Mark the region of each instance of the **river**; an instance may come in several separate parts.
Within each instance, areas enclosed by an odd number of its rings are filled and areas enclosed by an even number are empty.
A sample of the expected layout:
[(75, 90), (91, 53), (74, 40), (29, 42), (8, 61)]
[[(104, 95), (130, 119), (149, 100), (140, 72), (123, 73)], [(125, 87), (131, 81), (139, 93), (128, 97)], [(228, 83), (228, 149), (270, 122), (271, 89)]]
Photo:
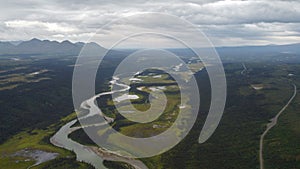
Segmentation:
[[(115, 161), (119, 161), (127, 163), (131, 165), (137, 169), (147, 169), (147, 166), (140, 161), (132, 158), (123, 157), (95, 146), (86, 146), (74, 141), (67, 136), (82, 127), (72, 127), (78, 120), (77, 118), (61, 127), (59, 131), (52, 137), (51, 137), (50, 141), (53, 145), (72, 151), (76, 154), (77, 161), (85, 162), (90, 164), (97, 169), (103, 169), (107, 168), (103, 164), (103, 160)], [(82, 102), (81, 108), (90, 110), (88, 114), (82, 117), (80, 117), (81, 119), (93, 116), (97, 113), (99, 113), (106, 119), (106, 123), (110, 123), (115, 120), (104, 115), (103, 115), (96, 104), (96, 99), (99, 97), (117, 92), (121, 92), (129, 90), (130, 88), (128, 85), (117, 83), (118, 78), (114, 77), (110, 83), (113, 85), (117, 85), (124, 88), (123, 89), (108, 92), (104, 92), (94, 96)], [(99, 123), (98, 125), (104, 125), (104, 123)], [(83, 126), (86, 127), (88, 126)]]

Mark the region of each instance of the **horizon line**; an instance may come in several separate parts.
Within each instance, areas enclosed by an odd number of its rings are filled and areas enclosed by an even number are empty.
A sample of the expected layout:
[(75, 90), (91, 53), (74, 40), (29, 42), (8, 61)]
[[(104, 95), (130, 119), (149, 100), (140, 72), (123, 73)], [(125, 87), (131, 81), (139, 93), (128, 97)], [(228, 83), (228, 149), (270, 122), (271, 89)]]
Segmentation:
[[(80, 43), (88, 44), (89, 43), (95, 43), (100, 46), (103, 47), (105, 47), (96, 42), (90, 42), (78, 41), (74, 41), (67, 39), (61, 40), (38, 39), (40, 38), (32, 38), (28, 40), (0, 40), (0, 42), (7, 42), (15, 46), (17, 46), (23, 42), (26, 42), (34, 40), (45, 41), (62, 43), (63, 42), (69, 42), (73, 44)], [(239, 47), (259, 47), (276, 46), (293, 45), (300, 44), (300, 43), (291, 43), (275, 44), (269, 43), (271, 44), (267, 44), (261, 45), (256, 44), (250, 45), (252, 44), (240, 45), (232, 45), (224, 46), (222, 45), (218, 46), (212, 46), (215, 48), (222, 48)], [(117, 49), (122, 49), (120, 50), (129, 49), (145, 49), (145, 47), (122, 47), (118, 48), (114, 48)], [(161, 49), (185, 49), (187, 48), (177, 47), (164, 47)], [(209, 47), (192, 47), (195, 48), (211, 48)], [(15, 44), (11, 42), (20, 42), (17, 44)]]

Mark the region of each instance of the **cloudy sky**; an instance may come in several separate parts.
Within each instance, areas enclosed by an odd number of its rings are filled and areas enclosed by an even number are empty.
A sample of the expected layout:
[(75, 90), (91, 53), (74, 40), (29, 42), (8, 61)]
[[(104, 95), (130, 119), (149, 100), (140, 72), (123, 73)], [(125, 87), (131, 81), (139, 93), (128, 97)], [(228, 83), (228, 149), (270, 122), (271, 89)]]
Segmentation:
[[(169, 14), (185, 20), (191, 23), (205, 34), (215, 46), (250, 45), (279, 44), (296, 43), (300, 43), (300, 1), (275, 1), (271, 0), (253, 1), (241, 1), (237, 0), (233, 1), (227, 0), (223, 1), (211, 0), (170, 0), (158, 1), (136, 0), (89, 0), (85, 1), (81, 0), (70, 0), (62, 1), (56, 0), (48, 1), (30, 0), (26, 1), (10, 0), (0, 0), (0, 41), (27, 40), (34, 38), (56, 40), (61, 41), (67, 39), (71, 41), (87, 41), (98, 30), (99, 39), (101, 39), (99, 43), (106, 47), (114, 43), (119, 39), (130, 33), (145, 31), (150, 32), (157, 29), (162, 29), (184, 35), (190, 38), (196, 37), (194, 33), (190, 32), (186, 29), (182, 30), (175, 21), (162, 17), (139, 17), (134, 21), (126, 22), (126, 19), (121, 22), (110, 23), (114, 20), (147, 12), (155, 12)], [(162, 39), (158, 40), (153, 37), (139, 38), (139, 43), (166, 44), (170, 45), (168, 40)], [(136, 45), (133, 42), (128, 44), (129, 47)], [(105, 26), (103, 30), (98, 29)], [(165, 23), (162, 27), (159, 25)]]

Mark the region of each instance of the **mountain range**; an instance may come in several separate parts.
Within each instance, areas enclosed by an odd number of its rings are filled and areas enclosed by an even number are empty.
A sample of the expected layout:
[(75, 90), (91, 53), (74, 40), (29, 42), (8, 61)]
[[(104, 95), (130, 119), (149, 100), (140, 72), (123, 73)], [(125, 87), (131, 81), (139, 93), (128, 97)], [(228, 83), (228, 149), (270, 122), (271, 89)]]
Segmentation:
[[(0, 55), (66, 55), (64, 56), (71, 55), (78, 55), (83, 47), (84, 46), (90, 50), (94, 53), (101, 50), (102, 51), (106, 49), (94, 42), (89, 43), (85, 43), (81, 42), (73, 43), (67, 40), (60, 42), (57, 41), (41, 40), (35, 38), (28, 41), (23, 41), (18, 43), (10, 42), (0, 42)], [(216, 49), (221, 56), (247, 56), (268, 55), (284, 53), (295, 54), (300, 54), (300, 43), (296, 44), (278, 45), (254, 46), (248, 46), (226, 47), (216, 47)], [(174, 49), (174, 51), (181, 53), (182, 49)]]
[(35, 38), (28, 41), (24, 41), (18, 44), (16, 44), (9, 42), (0, 42), (0, 55), (20, 55), (18, 54), (27, 55), (78, 55), (85, 44), (90, 49), (97, 50), (101, 50), (106, 49), (97, 44), (92, 42), (90, 43), (85, 43), (81, 42), (73, 43), (67, 40), (66, 40), (62, 42), (45, 40), (40, 40)]
[(300, 43), (296, 43), (296, 44), (274, 45), (256, 46), (248, 46), (228, 47), (217, 47), (216, 49), (221, 56), (237, 56), (241, 54), (243, 54), (243, 56), (252, 56), (263, 55), (261, 56), (280, 54), (300, 54)]

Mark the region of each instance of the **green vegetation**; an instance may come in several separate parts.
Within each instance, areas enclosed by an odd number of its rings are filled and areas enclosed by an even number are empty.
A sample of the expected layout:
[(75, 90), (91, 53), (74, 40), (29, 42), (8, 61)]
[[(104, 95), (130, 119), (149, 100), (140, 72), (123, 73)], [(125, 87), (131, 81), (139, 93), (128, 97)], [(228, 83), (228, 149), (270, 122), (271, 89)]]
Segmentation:
[(51, 168), (60, 169), (93, 169), (95, 168), (91, 166), (83, 163), (77, 162), (75, 157), (71, 157), (73, 158), (60, 158), (52, 160), (53, 161), (46, 162), (42, 164), (37, 167), (32, 167), (32, 169), (47, 169)]
[[(224, 115), (220, 124), (216, 131), (210, 139), (202, 145), (197, 142), (198, 137), (207, 113), (200, 114), (193, 128), (186, 138), (178, 145), (169, 151), (159, 156), (145, 159), (142, 159), (149, 168), (185, 168), (196, 169), (200, 167), (212, 169), (216, 168), (231, 169), (239, 169), (243, 168), (248, 169), (259, 168), (258, 149), (259, 151), (259, 139), (269, 119), (275, 116), (292, 94), (292, 89), (291, 82), (300, 83), (299, 79), (289, 77), (288, 74), (292, 72), (296, 74), (300, 73), (300, 65), (265, 63), (247, 63), (248, 71), (243, 77), (240, 73), (243, 69), (241, 64), (226, 64), (225, 69), (227, 77), (228, 89), (228, 94), (226, 107)], [(278, 123), (278, 129), (275, 128), (266, 139), (271, 139), (265, 143), (265, 148), (266, 168), (299, 168), (299, 145), (299, 119), (298, 107), (294, 104), (284, 114), (281, 118), (282, 122)], [(196, 75), (199, 83), (201, 98), (201, 103), (204, 107), (200, 108), (200, 112), (207, 112), (208, 103), (204, 101), (210, 97), (207, 91), (208, 82), (206, 72), (201, 72)], [(251, 84), (263, 84), (264, 88), (259, 90), (252, 89)], [(276, 140), (271, 133), (278, 133)], [(268, 146), (270, 141), (272, 146)]]
[[(0, 67), (4, 70), (0, 74), (1, 83), (0, 88), (0, 100), (1, 104), (0, 111), (0, 143), (2, 143), (8, 139), (21, 131), (42, 130), (58, 121), (63, 117), (67, 116), (72, 111), (71, 89), (70, 91), (71, 83), (71, 79), (70, 75), (73, 69), (65, 65), (74, 62), (71, 60), (64, 60), (50, 59), (40, 60), (25, 58), (19, 61), (5, 61), (1, 60)], [(49, 79), (47, 80), (41, 80), (43, 79)]]
[[(300, 119), (300, 115), (299, 111), (300, 107), (300, 96), (299, 90), (300, 80), (298, 76), (290, 77), (291, 82), (295, 83), (298, 87), (297, 95), (293, 101), (287, 109), (283, 113), (279, 118), (278, 123), (268, 134), (265, 139), (264, 150), (265, 150), (264, 154), (265, 166), (266, 169), (273, 169), (290, 168), (296, 169), (300, 168), (300, 122), (299, 124)], [(288, 72), (294, 73), (296, 74), (300, 73), (299, 65), (294, 64), (286, 68)]]
[[(256, 61), (248, 58), (249, 62), (245, 62), (247, 69), (242, 75), (243, 65), (235, 60), (230, 63), (224, 64), (227, 78), (227, 101), (224, 115), (218, 128), (211, 138), (203, 144), (198, 144), (198, 137), (208, 112), (210, 104), (210, 85), (207, 73), (205, 69), (195, 75), (198, 83), (201, 99), (200, 111), (196, 122), (191, 131), (184, 140), (169, 151), (155, 157), (140, 159), (151, 169), (180, 169), (184, 168), (195, 169), (201, 168), (214, 169), (259, 169), (258, 153), (260, 136), (265, 129), (269, 120), (276, 115), (292, 94), (292, 88), (291, 83), (295, 83), (300, 89), (300, 63), (286, 63), (282, 61)], [(61, 121), (62, 117), (66, 117), (73, 109), (71, 94), (71, 78), (73, 67), (68, 66), (74, 64), (74, 58), (68, 57), (52, 59), (48, 58), (42, 59), (25, 57), (18, 62), (5, 59), (0, 61), (0, 105), (0, 168), (26, 168), (34, 163), (33, 159), (28, 161), (26, 157), (12, 156), (17, 152), (27, 148), (59, 153), (58, 157), (54, 160), (49, 161), (32, 168), (40, 169), (45, 168), (91, 168), (91, 166), (76, 161), (73, 153), (51, 145), (48, 140), (61, 126), (75, 117), (74, 113)], [(153, 122), (141, 125), (124, 118), (115, 108), (111, 96), (105, 96), (97, 100), (103, 112), (107, 115), (116, 119), (112, 126), (124, 134), (137, 137), (146, 137), (158, 134), (164, 131), (173, 123), (177, 116), (180, 97), (177, 85), (174, 80), (166, 73), (149, 71), (139, 75), (143, 81), (131, 84), (130, 94), (136, 95), (140, 98), (118, 103), (121, 109), (126, 110), (129, 103), (133, 104), (138, 110), (144, 111), (149, 109), (149, 94), (153, 87), (165, 86), (161, 90), (165, 93), (168, 99), (168, 106), (162, 115)], [(299, 92), (296, 98), (279, 119), (278, 123), (266, 136), (264, 152), (265, 165), (266, 169), (300, 169), (300, 159), (300, 116), (299, 111), (300, 97)], [(101, 75), (97, 75), (96, 84), (97, 93), (108, 89), (107, 82), (120, 58), (112, 58), (105, 61)], [(90, 145), (94, 144), (82, 129), (71, 133), (70, 138), (84, 144)], [(105, 165), (109, 168), (132, 168), (126, 163), (105, 161)], [(202, 63), (196, 62), (190, 67), (196, 70)], [(30, 73), (49, 70), (39, 74), (31, 75)], [(105, 134), (106, 130), (102, 129), (98, 134)], [(49, 80), (36, 81), (34, 80), (49, 78)], [(187, 104), (189, 98), (183, 98)], [(288, 76), (288, 74), (295, 74), (295, 76)], [(73, 126), (79, 126), (78, 122)], [(148, 73), (153, 73), (150, 77)]]
[(0, 88), (0, 144), (0, 168), (10, 169), (11, 168), (26, 168), (36, 163), (35, 160), (27, 156), (18, 155), (17, 153), (24, 150), (32, 151), (36, 150), (57, 153), (60, 155), (55, 159), (31, 168), (54, 168), (55, 163), (60, 161), (61, 168), (70, 168), (67, 166), (75, 166), (71, 168), (86, 168), (90, 166), (76, 161), (73, 153), (54, 146), (49, 141), (50, 137), (64, 124), (68, 121), (75, 118), (75, 114), (65, 117), (72, 112), (71, 85), (71, 78), (72, 68), (66, 65), (74, 63), (74, 58), (65, 57), (61, 58), (48, 58), (46, 57), (42, 59), (25, 56), (21, 56), (20, 60), (16, 61), (9, 59), (12, 55), (7, 57), (1, 56), (0, 69), (0, 79), (1, 83)]
[[(111, 105), (112, 100), (108, 98), (100, 99), (101, 107), (105, 107), (107, 109), (102, 109), (103, 113), (108, 114), (114, 112), (117, 119), (114, 123), (113, 126), (116, 130), (126, 135), (136, 137), (147, 137), (159, 134), (169, 128), (170, 126), (175, 120), (179, 111), (180, 102), (180, 93), (175, 81), (170, 75), (161, 70), (150, 69), (142, 72), (138, 75), (135, 76), (135, 78), (139, 78), (143, 80), (143, 81), (136, 83), (131, 83), (130, 94), (139, 96), (139, 98), (137, 99), (126, 100), (115, 104), (120, 105), (118, 111), (126, 111), (130, 110), (128, 104), (132, 104), (137, 110), (142, 111), (147, 111), (150, 107), (149, 100), (150, 92), (158, 90), (164, 92), (166, 96), (167, 100), (167, 104), (165, 109), (163, 113), (155, 120), (151, 122), (147, 123), (136, 123), (131, 121), (119, 114), (113, 105)], [(152, 100), (154, 105), (158, 105), (160, 100), (159, 96), (151, 96), (156, 98)], [(160, 112), (161, 107), (153, 107), (154, 112)], [(131, 118), (131, 116), (135, 117), (135, 112), (132, 112), (125, 115)], [(150, 115), (148, 114), (150, 118), (155, 116), (155, 114)], [(185, 102), (189, 101), (186, 97)]]
[[(185, 168), (198, 169), (199, 167), (212, 169), (216, 168), (235, 169), (243, 168), (247, 169), (259, 168), (258, 149), (259, 151), (259, 139), (264, 130), (269, 120), (276, 115), (292, 94), (292, 89), (291, 82), (300, 83), (299, 79), (288, 76), (289, 73), (300, 74), (300, 65), (267, 63), (253, 63), (245, 63), (248, 69), (245, 74), (241, 75), (243, 68), (241, 63), (233, 63), (225, 65), (228, 87), (228, 94), (226, 107), (224, 115), (220, 124), (213, 136), (205, 144), (199, 144), (197, 140), (205, 119), (209, 108), (210, 92), (209, 81), (205, 70), (196, 74), (196, 78), (198, 82), (201, 95), (201, 104), (199, 116), (192, 130), (185, 139), (171, 150), (158, 156), (149, 158), (141, 159), (150, 169), (180, 168)], [(287, 110), (282, 117), (283, 122), (278, 123), (278, 125), (267, 137), (264, 156), (266, 161), (266, 168), (299, 168), (299, 114), (296, 112), (298, 103), (293, 103), (290, 108), (291, 110)], [(162, 128), (153, 129), (153, 124), (149, 123), (142, 125), (131, 122), (118, 115), (112, 103), (111, 97), (105, 97), (98, 100), (104, 113), (111, 115), (112, 111), (117, 120), (113, 126), (124, 134), (137, 137), (146, 137), (166, 130)], [(137, 108), (141, 110), (147, 110), (147, 99), (149, 95), (151, 85), (151, 81), (143, 77), (144, 81), (132, 85), (131, 94), (139, 95), (139, 99), (130, 101)], [(166, 85), (164, 92), (167, 93), (168, 101), (176, 101), (178, 93), (178, 88), (174, 85)], [(163, 115), (159, 118), (158, 125), (162, 126), (170, 123), (166, 123), (167, 114)], [(118, 103), (123, 106), (126, 111), (126, 104)], [(162, 85), (155, 81), (155, 85), (159, 86)], [(84, 144), (86, 138), (80, 140)], [(279, 160), (273, 163), (274, 158)], [(78, 136), (84, 134), (77, 132)], [(168, 79), (165, 75), (161, 77)], [(169, 108), (173, 108), (176, 103)], [(143, 130), (143, 134), (138, 133)], [(175, 110), (169, 109), (170, 112)]]
[(35, 164), (35, 160), (34, 160), (29, 157), (20, 156), (15, 154), (20, 151), (25, 149), (30, 150), (39, 150), (47, 152), (59, 153), (59, 156), (55, 159), (41, 164), (33, 168), (39, 169), (52, 167), (53, 168), (57, 168), (58, 165), (61, 168), (66, 168), (70, 167), (75, 168), (79, 168), (77, 169), (90, 167), (89, 165), (82, 163), (76, 161), (75, 156), (72, 152), (53, 146), (49, 141), (50, 137), (63, 125), (72, 119), (76, 118), (76, 114), (74, 113), (62, 119), (59, 123), (53, 124), (43, 130), (39, 129), (31, 130), (24, 131), (17, 134), (2, 144), (0, 146), (0, 154), (3, 156), (0, 156), (0, 166), (6, 169), (15, 168), (26, 168), (34, 164)]
[(106, 161), (106, 160), (103, 162), (105, 166), (109, 169), (135, 169), (135, 168), (128, 164), (123, 162), (118, 162)]
[(265, 154), (264, 152), (265, 162), (265, 168), (267, 169), (296, 168), (300, 168), (300, 149), (299, 145), (300, 141), (300, 127), (299, 122), (300, 118), (299, 109), (299, 105), (300, 101), (298, 96), (297, 98), (290, 107), (286, 109), (286, 110), (279, 119), (278, 124), (270, 131), (266, 137), (264, 146)]
[(89, 137), (82, 128), (80, 129), (79, 129), (75, 131), (70, 134), (69, 133), (69, 138), (76, 141), (77, 142), (84, 145), (88, 145), (95, 146), (95, 144)]

